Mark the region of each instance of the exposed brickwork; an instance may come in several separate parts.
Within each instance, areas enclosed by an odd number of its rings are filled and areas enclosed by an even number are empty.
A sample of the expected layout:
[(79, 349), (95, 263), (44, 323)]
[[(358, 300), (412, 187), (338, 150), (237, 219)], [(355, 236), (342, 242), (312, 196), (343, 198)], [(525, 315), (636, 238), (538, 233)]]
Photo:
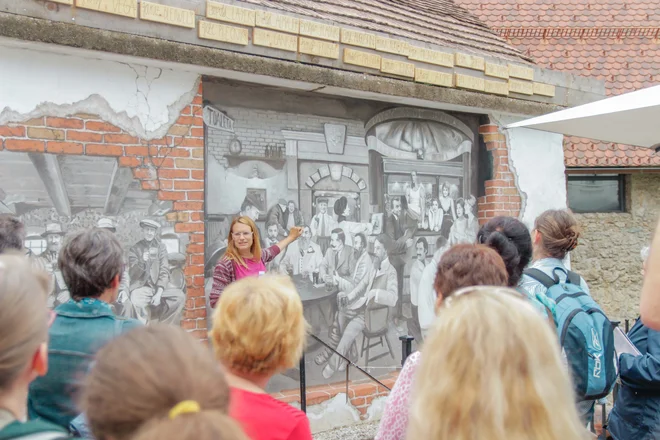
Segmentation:
[[(315, 386), (307, 388), (306, 397), (307, 405), (317, 405), (331, 399), (339, 394), (347, 394), (351, 405), (357, 409), (360, 413), (362, 418), (366, 418), (367, 411), (373, 400), (378, 397), (384, 397), (389, 395), (389, 391), (385, 388), (367, 379), (359, 379), (348, 382), (348, 392), (346, 382), (339, 382)], [(277, 399), (287, 403), (296, 403), (300, 404), (300, 389), (293, 389), (271, 394)], [(385, 385), (391, 389), (394, 385), (398, 376), (399, 372), (392, 372), (386, 376), (378, 379)]]
[(187, 292), (186, 304), (181, 326), (201, 339), (207, 338), (204, 290), (204, 232), (203, 209), (204, 167), (203, 152), (204, 148), (202, 110), (202, 84), (191, 104), (185, 107), (176, 123), (165, 137), (150, 141), (134, 137), (95, 115), (87, 114), (78, 114), (67, 117), (44, 117), (32, 119), (19, 124), (0, 126), (0, 150), (21, 151), (76, 155), (117, 157), (120, 166), (132, 168), (135, 179), (140, 180), (143, 190), (157, 191), (158, 200), (173, 200), (173, 210), (165, 218), (174, 224), (175, 233), (188, 233), (187, 261), (185, 269)]
[(489, 124), (480, 126), (479, 132), (483, 139), (487, 149), (492, 154), (493, 162), (492, 179), (485, 182), (485, 196), (478, 198), (478, 216), (481, 224), (496, 216), (509, 216), (518, 217), (520, 213), (522, 200), (519, 192), (515, 184), (515, 177), (509, 166), (509, 154), (505, 136), (499, 130), (497, 125)]

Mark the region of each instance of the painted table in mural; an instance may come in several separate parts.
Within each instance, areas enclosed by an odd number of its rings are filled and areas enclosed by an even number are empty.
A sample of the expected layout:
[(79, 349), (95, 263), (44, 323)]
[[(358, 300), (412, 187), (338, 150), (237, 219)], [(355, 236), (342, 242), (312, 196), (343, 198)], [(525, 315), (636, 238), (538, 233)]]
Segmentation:
[[(330, 291), (324, 284), (316, 285), (308, 278), (297, 275), (292, 278), (301, 298), (304, 309), (305, 317), (312, 327), (312, 333), (327, 341), (328, 331), (334, 317), (334, 313), (336, 309), (336, 297), (338, 293), (338, 289), (334, 286)], [(318, 348), (319, 343), (311, 340), (307, 351), (312, 351)]]

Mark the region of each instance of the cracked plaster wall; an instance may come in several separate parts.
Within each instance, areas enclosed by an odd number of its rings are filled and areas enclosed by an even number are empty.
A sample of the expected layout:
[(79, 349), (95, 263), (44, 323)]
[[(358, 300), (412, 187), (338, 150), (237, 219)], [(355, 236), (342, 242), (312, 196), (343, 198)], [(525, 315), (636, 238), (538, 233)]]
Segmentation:
[(66, 116), (78, 113), (94, 114), (134, 135), (144, 139), (156, 139), (164, 136), (177, 119), (182, 109), (189, 104), (196, 93), (200, 79), (198, 75), (193, 73), (97, 59), (0, 46), (0, 57), (2, 64), (0, 71), (0, 125), (42, 116)]
[[(563, 135), (528, 129), (517, 128), (503, 131), (506, 135), (509, 154), (510, 166), (514, 174), (517, 186), (522, 196), (522, 205), (520, 218), (531, 230), (536, 216), (549, 209), (564, 209), (567, 205), (566, 184), (563, 145)], [(494, 114), (493, 119), (502, 127), (519, 119)]]

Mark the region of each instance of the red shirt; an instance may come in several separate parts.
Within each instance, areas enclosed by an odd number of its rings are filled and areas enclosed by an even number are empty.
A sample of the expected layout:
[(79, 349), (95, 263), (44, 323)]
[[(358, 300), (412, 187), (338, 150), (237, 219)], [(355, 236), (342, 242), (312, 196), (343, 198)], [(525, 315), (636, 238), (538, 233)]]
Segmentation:
[(267, 394), (259, 394), (231, 387), (231, 396), (230, 413), (231, 417), (238, 421), (246, 434), (253, 440), (312, 440), (309, 422), (305, 414), (301, 411), (286, 403), (280, 401)]

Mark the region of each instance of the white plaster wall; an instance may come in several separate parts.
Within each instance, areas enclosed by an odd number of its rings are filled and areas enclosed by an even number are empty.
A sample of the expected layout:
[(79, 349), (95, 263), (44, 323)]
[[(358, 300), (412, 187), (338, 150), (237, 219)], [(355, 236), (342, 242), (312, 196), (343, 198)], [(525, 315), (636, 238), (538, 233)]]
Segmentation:
[(136, 136), (146, 139), (154, 139), (164, 136), (177, 119), (181, 111), (195, 97), (200, 77), (194, 73), (75, 56), (50, 53), (42, 51), (0, 46), (0, 125), (42, 116), (65, 116), (77, 113), (87, 113), (94, 114)]
[[(523, 200), (523, 205), (521, 211), (521, 219), (531, 230), (536, 216), (549, 209), (562, 209), (567, 207), (566, 183), (562, 135), (529, 129), (517, 128), (503, 131), (507, 139), (507, 144), (509, 148), (509, 163), (516, 180), (516, 184), (521, 193)], [(494, 119), (501, 127), (521, 119), (500, 115), (494, 115)]]

